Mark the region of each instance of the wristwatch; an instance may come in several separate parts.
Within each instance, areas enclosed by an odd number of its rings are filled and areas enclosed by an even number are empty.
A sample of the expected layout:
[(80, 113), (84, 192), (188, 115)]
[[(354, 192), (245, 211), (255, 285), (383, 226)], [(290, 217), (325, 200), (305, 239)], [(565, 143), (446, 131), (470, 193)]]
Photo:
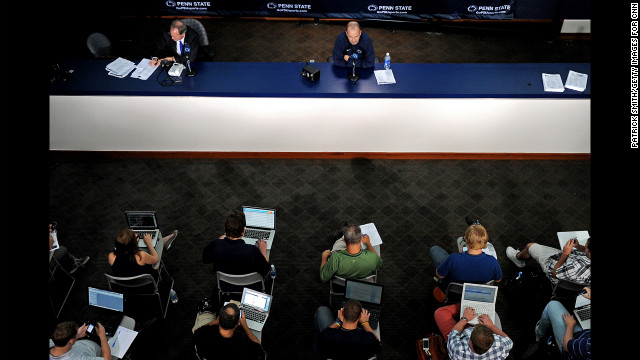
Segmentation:
[(468, 319), (467, 318), (463, 316), (463, 317), (460, 318), (460, 320), (464, 320), (468, 322)]

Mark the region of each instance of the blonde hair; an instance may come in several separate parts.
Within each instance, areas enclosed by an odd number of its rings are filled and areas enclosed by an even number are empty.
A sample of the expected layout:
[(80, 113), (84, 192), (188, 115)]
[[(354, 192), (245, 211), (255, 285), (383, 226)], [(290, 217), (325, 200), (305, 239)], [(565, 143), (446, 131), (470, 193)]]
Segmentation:
[(469, 226), (465, 232), (464, 238), (469, 249), (484, 249), (489, 239), (486, 229), (482, 225), (474, 224)]

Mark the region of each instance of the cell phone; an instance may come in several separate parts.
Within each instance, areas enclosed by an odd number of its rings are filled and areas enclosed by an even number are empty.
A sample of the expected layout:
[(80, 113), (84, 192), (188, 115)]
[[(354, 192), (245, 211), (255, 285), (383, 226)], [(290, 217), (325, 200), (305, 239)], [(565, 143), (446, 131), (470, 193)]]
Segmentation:
[(469, 249), (465, 246), (463, 246), (462, 250), (463, 248), (463, 252), (465, 252)]
[(429, 338), (424, 338), (422, 339), (423, 343), (423, 349), (427, 355), (430, 355), (429, 346)]
[(94, 325), (93, 324), (89, 324), (86, 330), (86, 333), (91, 334), (94, 328)]

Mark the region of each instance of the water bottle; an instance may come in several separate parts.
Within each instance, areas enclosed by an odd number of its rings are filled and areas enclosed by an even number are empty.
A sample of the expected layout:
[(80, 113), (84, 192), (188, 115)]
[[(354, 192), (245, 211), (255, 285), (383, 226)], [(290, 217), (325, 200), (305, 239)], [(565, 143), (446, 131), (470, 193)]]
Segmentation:
[(275, 279), (276, 275), (276, 270), (275, 265), (272, 264), (271, 266), (270, 275), (272, 279)]
[(177, 303), (178, 301), (178, 297), (176, 292), (174, 291), (176, 290), (171, 289), (170, 294), (171, 302), (173, 303)]
[(385, 69), (390, 69), (391, 65), (390, 66), (391, 58), (389, 53), (386, 53), (385, 57), (384, 58), (384, 65)]

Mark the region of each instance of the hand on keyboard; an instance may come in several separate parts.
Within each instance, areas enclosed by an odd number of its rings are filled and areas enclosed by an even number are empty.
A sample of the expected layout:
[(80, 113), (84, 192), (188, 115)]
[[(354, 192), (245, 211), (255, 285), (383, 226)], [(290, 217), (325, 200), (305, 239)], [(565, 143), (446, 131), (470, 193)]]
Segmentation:
[(489, 315), (485, 314), (481, 314), (478, 318), (478, 322), (481, 324), (488, 326), (491, 326), (493, 323)]
[(370, 317), (370, 315), (369, 311), (363, 308), (360, 317), (360, 322), (361, 324), (369, 321)]
[(463, 317), (467, 318), (467, 321), (470, 321), (477, 316), (476, 310), (471, 307), (466, 307), (463, 312)]

